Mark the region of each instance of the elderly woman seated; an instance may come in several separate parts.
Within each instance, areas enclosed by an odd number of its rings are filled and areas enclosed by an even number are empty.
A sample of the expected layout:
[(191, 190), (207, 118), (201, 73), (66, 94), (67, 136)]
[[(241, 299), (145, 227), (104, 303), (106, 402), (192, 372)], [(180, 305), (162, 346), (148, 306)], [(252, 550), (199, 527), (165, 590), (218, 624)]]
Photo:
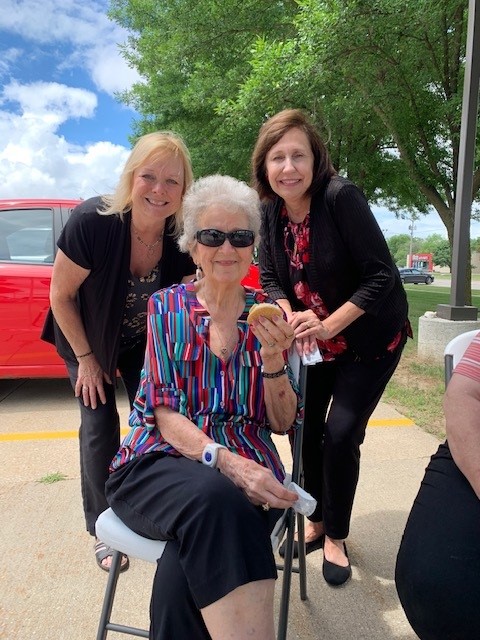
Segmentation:
[(265, 294), (242, 286), (241, 281), (247, 273), (259, 235), (260, 211), (257, 193), (245, 184), (227, 176), (211, 176), (198, 180), (186, 194), (183, 207), (184, 230), (178, 242), (181, 249), (189, 252), (197, 265), (197, 281), (156, 292), (148, 301), (148, 335), (144, 368), (130, 421), (131, 428), (111, 466), (111, 475), (107, 483), (107, 498), (114, 511), (131, 529), (146, 537), (169, 541), (158, 565), (152, 592), (150, 638), (157, 640), (243, 639), (274, 640), (273, 600), (276, 569), (269, 535), (281, 511), (296, 502), (297, 495), (283, 487), (284, 469), (270, 435), (287, 432), (301, 417), (300, 399), (285, 357), (293, 339), (293, 330), (281, 315), (273, 320), (264, 317), (249, 325), (246, 318), (253, 304), (268, 301)]

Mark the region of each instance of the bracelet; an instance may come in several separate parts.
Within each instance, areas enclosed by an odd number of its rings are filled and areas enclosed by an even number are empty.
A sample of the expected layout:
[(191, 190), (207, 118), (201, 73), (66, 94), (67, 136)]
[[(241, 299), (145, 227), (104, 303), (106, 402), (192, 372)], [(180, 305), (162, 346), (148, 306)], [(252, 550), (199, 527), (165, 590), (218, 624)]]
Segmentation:
[(270, 379), (278, 378), (279, 377), (286, 374), (287, 372), (287, 364), (284, 364), (284, 365), (281, 370), (277, 371), (278, 372), (270, 373), (264, 372), (263, 368), (262, 364), (261, 371), (263, 378)]
[(91, 355), (93, 354), (93, 351), (91, 349), (90, 351), (80, 355), (77, 355), (75, 356), (77, 360)]

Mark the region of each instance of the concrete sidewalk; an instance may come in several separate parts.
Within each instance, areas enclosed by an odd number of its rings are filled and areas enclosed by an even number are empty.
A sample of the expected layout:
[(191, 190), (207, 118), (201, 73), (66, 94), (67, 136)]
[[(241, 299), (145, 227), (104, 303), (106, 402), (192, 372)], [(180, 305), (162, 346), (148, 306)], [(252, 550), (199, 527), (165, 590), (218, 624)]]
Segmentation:
[[(78, 420), (76, 405), (67, 381), (0, 381), (0, 494), (2, 561), (0, 571), (0, 639), (5, 640), (94, 640), (107, 576), (95, 565), (92, 539), (85, 533), (81, 504), (76, 431)], [(307, 556), (309, 601), (301, 603), (298, 593), (298, 576), (293, 575), (288, 636), (290, 640), (408, 640), (416, 638), (407, 621), (399, 604), (393, 579), (395, 559), (406, 519), (430, 456), (438, 447), (438, 440), (417, 427), (386, 404), (380, 403), (370, 423), (362, 453), (361, 473), (348, 545), (354, 576), (344, 588), (333, 589), (324, 582), (321, 570), (323, 555), (319, 550)], [(148, 609), (154, 566), (134, 559), (129, 571), (121, 576), (114, 611), (116, 622), (148, 627)], [(278, 443), (282, 454), (288, 464), (289, 452), (287, 442), (283, 437)], [(55, 473), (63, 474), (65, 479), (49, 484), (41, 480)], [(122, 422), (126, 424), (127, 404), (124, 397), (121, 402)], [(111, 633), (108, 640), (119, 640), (130, 636)]]

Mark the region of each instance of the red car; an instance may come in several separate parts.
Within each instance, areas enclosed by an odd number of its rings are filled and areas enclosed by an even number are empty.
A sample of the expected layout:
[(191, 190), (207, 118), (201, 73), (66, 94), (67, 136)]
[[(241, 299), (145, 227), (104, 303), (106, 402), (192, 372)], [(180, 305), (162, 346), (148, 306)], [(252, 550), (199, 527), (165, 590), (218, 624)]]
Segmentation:
[(49, 289), (57, 239), (70, 213), (80, 200), (53, 199), (49, 200), (0, 200), (0, 378), (47, 377), (67, 377), (66, 368), (53, 346), (41, 340), (40, 335), (49, 305)]
[[(40, 335), (49, 306), (49, 292), (52, 269), (58, 237), (72, 210), (81, 201), (62, 199), (37, 200), (16, 199), (12, 200), (0, 200), (0, 378), (45, 378), (66, 377), (67, 373), (63, 361), (57, 354), (53, 346), (41, 340)], [(258, 288), (258, 268), (253, 264), (243, 283)]]

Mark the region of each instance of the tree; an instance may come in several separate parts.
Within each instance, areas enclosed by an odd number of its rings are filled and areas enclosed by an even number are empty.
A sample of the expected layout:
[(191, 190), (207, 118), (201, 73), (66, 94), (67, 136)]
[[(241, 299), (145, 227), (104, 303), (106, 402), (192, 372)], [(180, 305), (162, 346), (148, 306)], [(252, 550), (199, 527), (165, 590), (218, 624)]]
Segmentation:
[(449, 242), (444, 238), (441, 243), (438, 243), (433, 253), (434, 264), (440, 266), (446, 266), (451, 268), (452, 264), (452, 255), (450, 246)]
[[(398, 210), (424, 212), (433, 206), (445, 225), (451, 247), (453, 239), (468, 5), (466, 0), (326, 0), (299, 0), (300, 10), (295, 20), (296, 34), (294, 41), (298, 64), (296, 79), (306, 89), (303, 98), (322, 129), (329, 134), (332, 153), (337, 167), (362, 186), (370, 199)], [(248, 83), (251, 88), (268, 83), (268, 75), (262, 71), (274, 67), (275, 43), (269, 48), (264, 43), (256, 51), (255, 66)], [(472, 199), (478, 196), (480, 184), (479, 158), (477, 153), (473, 183)], [(254, 91), (241, 93), (236, 105), (243, 108), (252, 101)], [(469, 270), (466, 285), (467, 301), (471, 300)]]
[[(167, 0), (158, 4), (150, 0), (113, 0), (111, 16), (133, 32), (127, 57), (146, 80), (124, 96), (142, 115), (136, 134), (155, 128), (172, 128), (183, 134), (192, 152), (195, 167), (198, 174), (223, 171), (247, 178), (251, 147), (264, 118), (283, 108), (293, 106), (308, 110), (323, 133), (337, 169), (360, 185), (370, 200), (400, 212), (425, 213), (435, 209), (446, 227), (449, 241), (453, 245), (453, 235), (468, 7), (467, 0), (304, 0), (271, 2), (266, 0)], [(480, 186), (479, 151), (475, 163), (472, 199), (477, 197)], [(466, 301), (471, 300), (469, 271)]]
[[(407, 257), (410, 252), (410, 247), (411, 237), (407, 234), (397, 234), (387, 239), (387, 244), (393, 257), (395, 264), (399, 267), (403, 267), (407, 265)], [(412, 245), (412, 252), (417, 253), (421, 252), (422, 243), (422, 239), (414, 237)]]
[(451, 249), (448, 240), (439, 234), (435, 234), (432, 234), (423, 240), (421, 248), (421, 253), (431, 253), (433, 256), (433, 261), (436, 266), (447, 266), (451, 268)]
[(217, 108), (236, 95), (239, 87), (248, 77), (252, 43), (258, 38), (276, 33), (280, 37), (290, 37), (295, 34), (289, 17), (298, 9), (295, 0), (278, 0), (272, 4), (269, 0), (168, 0), (112, 0), (109, 15), (131, 33), (124, 55), (130, 64), (138, 70), (143, 80), (128, 91), (120, 95), (121, 99), (134, 107), (141, 116), (135, 127), (133, 138), (156, 129), (173, 129), (183, 136), (191, 152), (195, 174), (199, 176), (214, 172), (228, 173), (237, 177), (247, 178), (249, 174), (249, 157), (258, 127), (243, 126), (242, 117), (232, 124)]

